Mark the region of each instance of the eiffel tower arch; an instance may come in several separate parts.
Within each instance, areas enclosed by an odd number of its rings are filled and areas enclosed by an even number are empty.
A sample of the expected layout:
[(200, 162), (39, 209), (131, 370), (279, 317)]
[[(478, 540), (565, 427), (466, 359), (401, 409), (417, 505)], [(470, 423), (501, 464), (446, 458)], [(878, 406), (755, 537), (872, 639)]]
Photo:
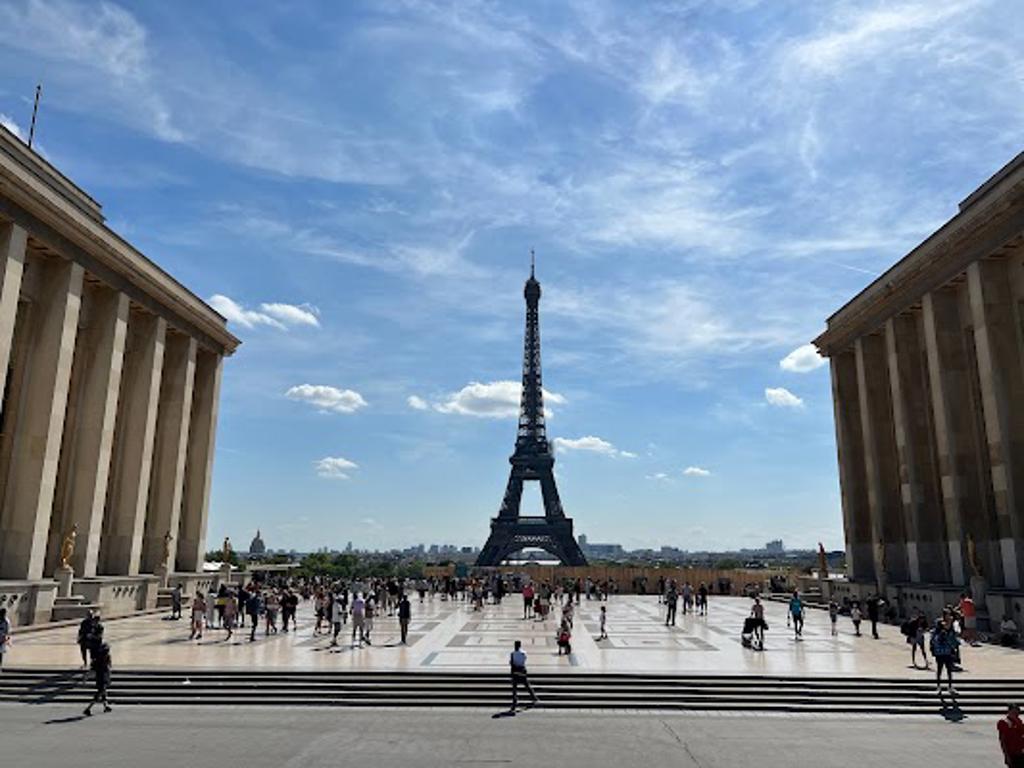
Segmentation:
[[(490, 535), (476, 562), (479, 566), (496, 566), (516, 552), (527, 547), (542, 549), (558, 558), (561, 563), (575, 566), (586, 565), (587, 561), (573, 534), (573, 521), (564, 514), (553, 473), (554, 457), (546, 436), (541, 370), (539, 319), (540, 283), (536, 280), (534, 266), (531, 259), (531, 274), (525, 285), (526, 317), (521, 400), (517, 436), (514, 452), (510, 458), (511, 470), (503, 501), (497, 517), (492, 518)], [(520, 509), (523, 486), (526, 481), (537, 481), (540, 485), (544, 509), (544, 516), (521, 516)]]

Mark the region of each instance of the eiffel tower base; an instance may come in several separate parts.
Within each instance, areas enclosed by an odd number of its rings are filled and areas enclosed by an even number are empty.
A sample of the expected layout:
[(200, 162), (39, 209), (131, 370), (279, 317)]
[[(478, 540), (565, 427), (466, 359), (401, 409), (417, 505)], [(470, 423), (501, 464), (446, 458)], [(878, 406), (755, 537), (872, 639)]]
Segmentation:
[(571, 518), (551, 519), (544, 517), (520, 517), (505, 519), (499, 517), (492, 518), (490, 535), (476, 562), (476, 566), (497, 566), (516, 552), (526, 548), (539, 548), (558, 558), (562, 565), (584, 566), (588, 563), (573, 535), (573, 524)]

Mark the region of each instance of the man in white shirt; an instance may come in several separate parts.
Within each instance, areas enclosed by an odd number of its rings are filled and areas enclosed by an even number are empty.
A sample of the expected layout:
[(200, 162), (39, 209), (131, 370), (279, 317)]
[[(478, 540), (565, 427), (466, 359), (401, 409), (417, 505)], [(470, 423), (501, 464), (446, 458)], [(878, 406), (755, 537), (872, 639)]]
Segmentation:
[(358, 629), (359, 642), (360, 646), (363, 644), (364, 638), (365, 602), (361, 593), (356, 593), (351, 605), (352, 627), (352, 645), (355, 645), (357, 631)]
[(514, 643), (514, 649), (510, 656), (510, 663), (512, 694), (512, 704), (510, 712), (516, 712), (518, 701), (518, 688), (521, 684), (532, 698), (531, 706), (536, 705), (539, 700), (529, 683), (526, 665), (527, 656), (521, 649), (521, 641), (517, 640)]

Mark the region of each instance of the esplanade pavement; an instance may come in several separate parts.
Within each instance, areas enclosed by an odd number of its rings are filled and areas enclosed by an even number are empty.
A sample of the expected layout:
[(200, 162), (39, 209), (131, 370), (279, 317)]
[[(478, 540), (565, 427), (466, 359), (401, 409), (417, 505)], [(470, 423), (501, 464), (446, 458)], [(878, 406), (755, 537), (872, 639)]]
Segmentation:
[[(222, 629), (208, 629), (201, 640), (189, 640), (188, 617), (172, 621), (165, 615), (138, 616), (105, 622), (116, 668), (294, 670), (486, 672), (505, 671), (513, 641), (522, 640), (531, 671), (569, 673), (637, 673), (899, 678), (931, 681), (934, 673), (912, 669), (908, 645), (897, 626), (880, 625), (880, 640), (871, 639), (868, 621), (857, 638), (848, 617), (839, 617), (837, 636), (832, 636), (827, 611), (808, 610), (802, 641), (787, 626), (785, 604), (765, 603), (768, 628), (763, 652), (743, 647), (740, 632), (751, 605), (749, 598), (711, 597), (708, 617), (679, 613), (675, 627), (665, 627), (663, 610), (655, 596), (620, 595), (605, 602), (583, 600), (576, 611), (571, 655), (559, 655), (555, 639), (556, 620), (522, 619), (522, 600), (516, 595), (475, 612), (470, 603), (428, 597), (422, 604), (414, 599), (408, 644), (400, 646), (397, 618), (377, 617), (371, 646), (352, 646), (349, 624), (344, 627), (337, 647), (331, 647), (329, 634), (314, 634), (314, 620), (309, 602), (299, 607), (298, 631), (265, 635), (262, 625), (251, 643), (248, 628), (236, 630), (230, 642)], [(74, 625), (18, 633), (6, 662), (13, 667), (76, 667), (80, 662)], [(988, 645), (962, 648), (965, 679), (1021, 676), (1020, 652)], [(607, 607), (608, 640), (598, 640), (600, 606)]]

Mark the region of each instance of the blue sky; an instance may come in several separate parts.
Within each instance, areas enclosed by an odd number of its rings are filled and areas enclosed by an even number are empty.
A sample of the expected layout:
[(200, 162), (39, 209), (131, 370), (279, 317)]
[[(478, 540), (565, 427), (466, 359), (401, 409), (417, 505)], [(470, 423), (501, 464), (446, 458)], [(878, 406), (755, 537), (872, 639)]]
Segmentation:
[[(828, 369), (804, 348), (832, 312), (955, 212), (957, 202), (1021, 148), (1024, 123), (1024, 3), (983, 1), (878, 3), (731, 0), (727, 2), (305, 3), (92, 3), (7, 0), (0, 7), (0, 115), (7, 126), (26, 131), (36, 80), (45, 87), (37, 140), (40, 150), (103, 203), (111, 226), (225, 314), (245, 344), (225, 367), (209, 536), (244, 542), (260, 527), (269, 547), (389, 546), (439, 542), (481, 545), (502, 497), (513, 441), (529, 247), (538, 253), (545, 377), (563, 506), (592, 541), (690, 548), (756, 546), (779, 535), (791, 545), (843, 546)], [(540, 496), (531, 488), (523, 507), (537, 511)]]

